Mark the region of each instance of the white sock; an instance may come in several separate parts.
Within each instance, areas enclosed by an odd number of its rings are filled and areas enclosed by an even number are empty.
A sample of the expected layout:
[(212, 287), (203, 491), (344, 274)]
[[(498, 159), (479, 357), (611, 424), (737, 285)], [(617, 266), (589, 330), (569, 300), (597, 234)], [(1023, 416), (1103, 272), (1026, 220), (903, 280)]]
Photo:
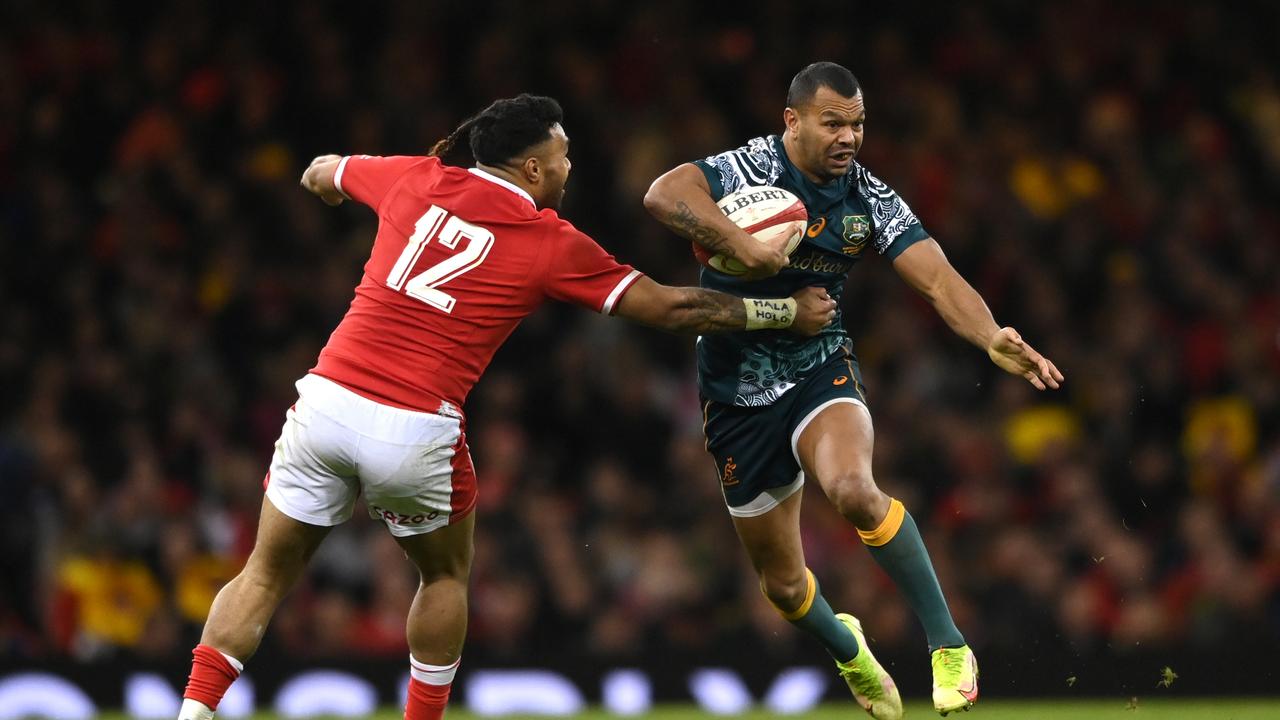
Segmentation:
[(184, 698), (177, 720), (213, 720), (214, 716), (214, 711), (204, 704), (196, 700), (189, 698)]
[(460, 658), (449, 665), (443, 666), (432, 665), (418, 661), (410, 655), (411, 675), (415, 680), (423, 683), (436, 686), (451, 685), (460, 663)]
[(223, 652), (219, 651), (219, 652), (237, 672), (237, 675), (243, 672), (244, 666), (242, 662), (231, 656)]

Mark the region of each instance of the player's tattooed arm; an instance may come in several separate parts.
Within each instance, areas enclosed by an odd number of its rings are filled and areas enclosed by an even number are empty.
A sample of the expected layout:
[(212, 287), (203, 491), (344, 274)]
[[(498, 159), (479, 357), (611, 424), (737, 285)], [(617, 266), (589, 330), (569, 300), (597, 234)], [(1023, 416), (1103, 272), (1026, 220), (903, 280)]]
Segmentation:
[(834, 320), (836, 305), (824, 288), (805, 288), (789, 298), (759, 299), (743, 298), (703, 288), (663, 286), (643, 276), (625, 293), (616, 306), (615, 314), (642, 324), (679, 334), (706, 334), (746, 330), (785, 329), (804, 335), (815, 335)]
[(706, 178), (696, 165), (686, 163), (675, 168), (655, 180), (644, 197), (644, 206), (652, 216), (677, 234), (690, 240), (709, 251), (713, 255), (724, 254), (741, 263), (746, 269), (745, 278), (750, 279), (775, 275), (787, 264), (787, 256), (783, 248), (758, 242), (750, 235), (726, 218), (714, 201)]
[(741, 298), (714, 291), (690, 287), (673, 287), (662, 285), (642, 275), (620, 298), (614, 308), (614, 314), (644, 325), (676, 333), (695, 334), (740, 330), (747, 328), (747, 313)]
[(746, 329), (748, 316), (745, 305), (740, 298), (724, 293), (697, 288), (671, 288), (677, 300), (663, 319), (663, 329), (676, 333), (689, 334), (711, 333)]
[(714, 254), (721, 254), (738, 259), (726, 237), (714, 228), (706, 225), (701, 222), (691, 208), (682, 200), (677, 200), (673, 211), (668, 214), (664, 224), (679, 234), (695, 242)]

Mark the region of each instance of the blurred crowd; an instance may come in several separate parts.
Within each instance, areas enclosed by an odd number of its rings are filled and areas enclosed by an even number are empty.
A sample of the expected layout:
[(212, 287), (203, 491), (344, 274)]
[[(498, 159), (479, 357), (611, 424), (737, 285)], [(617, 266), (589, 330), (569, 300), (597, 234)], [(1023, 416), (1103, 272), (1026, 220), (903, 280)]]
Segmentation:
[[(817, 58), (846, 63), (864, 84), (869, 125), (860, 161), (900, 192), (1003, 324), (1013, 325), (1067, 374), (1064, 389), (1040, 394), (957, 337), (875, 256), (853, 270), (845, 309), (876, 420), (876, 477), (919, 521), (959, 624), (980, 653), (1024, 654), (1036, 646), (1224, 648), (1243, 633), (1280, 642), (1280, 52), (1265, 28), (1280, 27), (1280, 11), (1263, 3), (959, 3), (920, 9), (895, 3), (768, 3), (740, 14), (679, 0), (554, 2), (226, 3), (17, 2), (0, 8), (0, 634), (2, 658), (175, 658), (190, 651), (216, 589), (239, 569), (252, 545), (264, 471), (295, 388), (348, 304), (375, 230), (374, 213), (352, 204), (331, 210), (296, 185), (310, 158), (323, 153), (420, 154), (476, 108), (524, 90), (554, 95), (565, 105), (574, 166), (563, 214), (619, 257), (669, 284), (697, 283), (689, 246), (644, 215), (640, 197), (665, 169), (778, 130), (790, 75)], [(609, 659), (655, 652), (822, 652), (769, 609), (736, 542), (702, 438), (691, 342), (553, 304), (528, 319), (498, 356), (466, 407), (481, 491), (468, 653), (527, 662), (561, 648)], [(294, 658), (404, 656), (403, 622), (417, 579), (387, 531), (361, 514), (332, 533), (264, 641)], [(810, 486), (803, 506), (806, 555), (834, 608), (859, 614), (881, 646), (925, 649), (914, 617), (851, 530)]]

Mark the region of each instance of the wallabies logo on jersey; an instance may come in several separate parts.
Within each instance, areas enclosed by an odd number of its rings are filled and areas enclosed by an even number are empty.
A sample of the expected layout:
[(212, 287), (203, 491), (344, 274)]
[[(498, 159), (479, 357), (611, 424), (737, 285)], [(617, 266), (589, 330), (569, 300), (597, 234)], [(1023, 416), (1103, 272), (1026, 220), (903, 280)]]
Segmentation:
[(842, 251), (846, 255), (856, 256), (862, 252), (870, 235), (870, 227), (867, 215), (850, 215), (843, 218), (843, 228), (842, 237), (846, 244)]

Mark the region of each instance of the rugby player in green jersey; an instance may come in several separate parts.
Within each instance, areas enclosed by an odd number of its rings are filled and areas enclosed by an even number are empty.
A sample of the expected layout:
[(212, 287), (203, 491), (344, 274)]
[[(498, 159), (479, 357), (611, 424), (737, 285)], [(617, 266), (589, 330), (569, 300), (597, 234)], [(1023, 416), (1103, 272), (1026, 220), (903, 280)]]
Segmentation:
[[(873, 425), (856, 360), (839, 317), (820, 334), (804, 338), (775, 331), (700, 337), (697, 348), (699, 387), (703, 399), (707, 445), (716, 462), (726, 502), (738, 534), (755, 567), (765, 596), (785, 618), (818, 638), (831, 653), (859, 703), (877, 720), (901, 717), (902, 705), (894, 682), (872, 656), (857, 618), (833, 612), (804, 563), (799, 526), (800, 492), (805, 476), (816, 480), (837, 510), (855, 526), (860, 538), (907, 599), (924, 627), (932, 657), (934, 706), (941, 714), (970, 707), (977, 698), (977, 662), (953, 621), (917, 526), (902, 504), (879, 490), (872, 476)], [(822, 61), (800, 70), (789, 87), (783, 134), (752, 139), (745, 147), (679, 166), (654, 181), (644, 205), (659, 221), (714, 253), (730, 254), (748, 269), (744, 276), (732, 276), (704, 268), (702, 286), (744, 296), (783, 296), (805, 285), (824, 285), (838, 302), (849, 271), (870, 248), (889, 259), (901, 278), (927, 298), (953, 331), (984, 350), (1002, 370), (1021, 376), (1038, 389), (1058, 388), (1064, 376), (1011, 328), (997, 325), (982, 298), (955, 270), (903, 200), (854, 159), (862, 143), (866, 116), (861, 88), (849, 69)], [(714, 203), (724, 195), (749, 186), (776, 186), (795, 193), (808, 208), (809, 226), (802, 244), (787, 257), (777, 247), (760, 243), (729, 221)]]

